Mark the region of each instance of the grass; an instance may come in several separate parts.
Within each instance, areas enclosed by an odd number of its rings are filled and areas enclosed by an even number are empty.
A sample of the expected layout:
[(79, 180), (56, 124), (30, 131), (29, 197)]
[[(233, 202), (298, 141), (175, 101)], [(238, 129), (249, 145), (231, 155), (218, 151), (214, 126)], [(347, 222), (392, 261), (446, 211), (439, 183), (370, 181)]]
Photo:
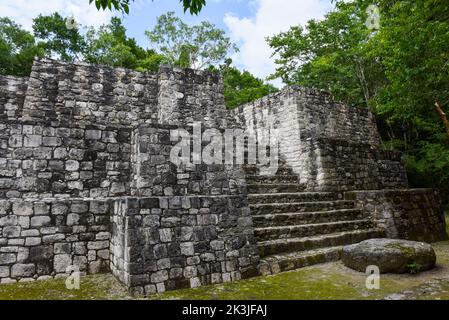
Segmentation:
[[(317, 265), (272, 276), (260, 277), (229, 283), (205, 286), (195, 289), (176, 290), (152, 296), (148, 299), (157, 300), (190, 299), (195, 300), (225, 299), (234, 300), (240, 299), (247, 300), (259, 299), (264, 300), (284, 299), (289, 300), (328, 299), (381, 299), (392, 295), (396, 296), (401, 295), (405, 298), (412, 299), (449, 299), (449, 241), (433, 244), (438, 258), (436, 269), (414, 275), (381, 275), (380, 284), (380, 290), (368, 290), (365, 286), (366, 275), (347, 268), (339, 262)], [(97, 275), (82, 277), (80, 290), (66, 290), (64, 279), (19, 283), (7, 285), (0, 285), (0, 299), (23, 299), (74, 300), (131, 299), (125, 289), (109, 274)]]
[(80, 290), (70, 290), (65, 287), (65, 279), (59, 279), (40, 281), (16, 283), (12, 284), (0, 285), (0, 300), (107, 300), (128, 299), (130, 298), (126, 290), (109, 274), (100, 274), (81, 277), (80, 286)]

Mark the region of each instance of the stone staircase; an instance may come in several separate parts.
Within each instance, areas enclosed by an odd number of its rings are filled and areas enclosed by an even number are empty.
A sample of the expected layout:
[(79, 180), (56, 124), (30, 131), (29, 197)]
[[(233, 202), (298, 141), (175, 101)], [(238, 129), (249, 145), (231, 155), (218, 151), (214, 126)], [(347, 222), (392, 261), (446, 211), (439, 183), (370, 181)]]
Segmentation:
[(263, 176), (257, 175), (257, 168), (253, 166), (246, 166), (245, 169), (248, 188), (248, 197), (261, 259), (259, 266), (259, 271), (262, 275), (273, 274), (303, 267), (314, 264), (338, 260), (344, 245), (355, 243), (371, 238), (382, 237), (382, 231), (375, 228), (365, 212), (355, 208), (355, 202), (344, 200), (341, 193), (327, 192), (304, 192), (304, 187), (298, 182), (298, 177), (285, 167), (281, 167), (276, 176)]

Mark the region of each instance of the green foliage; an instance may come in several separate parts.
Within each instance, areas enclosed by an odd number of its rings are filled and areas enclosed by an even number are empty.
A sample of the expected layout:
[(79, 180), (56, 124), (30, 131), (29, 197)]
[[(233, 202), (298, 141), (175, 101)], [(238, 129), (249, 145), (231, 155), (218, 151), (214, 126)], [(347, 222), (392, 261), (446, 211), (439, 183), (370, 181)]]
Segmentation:
[(153, 30), (145, 32), (151, 43), (157, 51), (164, 55), (166, 59), (166, 63), (173, 66), (188, 67), (198, 69), (202, 69), (220, 63), (231, 53), (238, 50), (236, 46), (232, 43), (223, 30), (217, 28), (209, 22), (204, 21), (197, 25), (189, 26), (172, 12), (168, 12), (157, 19), (157, 23)]
[(318, 21), (313, 20), (309, 21), (305, 28), (294, 26), (288, 31), (275, 36), (268, 39), (268, 43), (279, 58), (275, 61), (278, 66), (276, 72), (271, 78), (282, 78), (286, 84), (295, 84), (327, 90), (333, 94), (336, 99), (352, 105), (367, 106), (369, 101), (383, 82), (382, 75), (382, 66), (367, 54), (366, 43), (370, 36), (369, 31), (364, 24), (366, 17), (364, 9), (355, 2), (337, 2), (335, 10), (327, 14), (324, 20)]
[(45, 16), (39, 15), (37, 18), (33, 19), (33, 31), (39, 46), (43, 49), (47, 57), (62, 59), (62, 60), (70, 62), (80, 58), (86, 46), (85, 40), (77, 28), (67, 28), (65, 19), (58, 13), (53, 13), (51, 16)]
[(126, 37), (126, 29), (123, 25), (119, 17), (113, 17), (108, 25), (101, 26), (98, 30), (90, 28), (86, 36), (87, 48), (85, 54), (85, 60), (92, 63), (132, 69), (137, 69), (141, 71), (157, 71), (160, 63), (164, 58), (160, 55), (156, 54), (153, 50), (146, 50), (136, 44), (135, 39)]
[(227, 63), (218, 68), (211, 68), (211, 70), (221, 73), (224, 80), (224, 94), (227, 108), (232, 109), (234, 108), (263, 97), (271, 93), (278, 92), (277, 88), (269, 84), (264, 83), (264, 81), (257, 78), (247, 71), (241, 71), (230, 65), (232, 61), (228, 60)]
[[(231, 65), (232, 60), (227, 59), (230, 52), (238, 50), (226, 35), (224, 31), (207, 22), (203, 22), (195, 26), (189, 26), (173, 14), (169, 13), (158, 18), (158, 23), (154, 30), (146, 33), (150, 40), (158, 49), (154, 50), (141, 48), (134, 39), (127, 36), (126, 30), (120, 18), (114, 16), (109, 23), (96, 29), (92, 27), (88, 28), (86, 34), (81, 33), (82, 25), (75, 29), (67, 28), (65, 19), (57, 13), (47, 16), (38, 16), (34, 21), (33, 28), (35, 35), (23, 30), (7, 18), (0, 19), (0, 74), (29, 75), (34, 56), (46, 56), (52, 58), (59, 58), (66, 61), (81, 60), (96, 64), (133, 69), (140, 71), (157, 72), (161, 64), (169, 64), (181, 67), (206, 68), (221, 73), (224, 79), (224, 92), (227, 108), (234, 108), (277, 91), (276, 88), (255, 77), (247, 71), (240, 71)], [(223, 61), (222, 65), (214, 66)], [(34, 44), (37, 37), (38, 43)]]
[(0, 74), (5, 74), (23, 76), (30, 74), (34, 57), (43, 55), (42, 49), (36, 46), (34, 37), (32, 34), (25, 30), (8, 18), (0, 18)]
[(407, 271), (411, 274), (418, 274), (421, 270), (422, 266), (414, 261), (413, 262), (408, 264), (407, 267)]
[[(106, 9), (110, 10), (114, 9), (123, 13), (129, 14), (129, 10), (130, 0), (89, 0), (89, 4), (95, 3), (96, 8), (99, 10), (101, 9), (106, 10)], [(184, 12), (188, 11), (192, 14), (198, 14), (206, 4), (206, 0), (181, 0), (184, 10)]]
[(440, 187), (447, 196), (449, 189), (449, 139), (444, 133), (444, 127), (433, 107), (435, 102), (439, 102), (446, 108), (449, 95), (449, 2), (436, 0), (402, 1), (380, 0), (376, 2), (380, 10), (380, 30), (370, 30), (364, 25), (368, 17), (366, 9), (373, 2), (369, 0), (356, 0), (351, 2), (337, 0), (335, 10), (327, 14), (323, 20), (308, 22), (305, 28), (293, 27), (288, 31), (267, 39), (270, 45), (279, 58), (275, 61), (278, 66), (274, 77), (281, 77), (287, 84), (296, 84), (328, 90), (338, 99), (349, 104), (370, 108), (377, 115), (379, 127), (386, 148), (397, 148), (405, 152), (411, 184), (418, 187)]

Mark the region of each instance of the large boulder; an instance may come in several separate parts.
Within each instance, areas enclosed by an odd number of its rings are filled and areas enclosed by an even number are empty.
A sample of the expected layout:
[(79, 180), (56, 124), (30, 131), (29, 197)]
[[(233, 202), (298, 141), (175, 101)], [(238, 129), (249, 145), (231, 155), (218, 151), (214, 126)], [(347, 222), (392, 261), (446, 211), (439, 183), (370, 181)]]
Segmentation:
[(368, 266), (374, 265), (379, 268), (380, 273), (415, 273), (431, 269), (435, 266), (436, 260), (436, 255), (431, 245), (426, 243), (420, 242), (392, 239), (371, 239), (356, 244), (343, 247), (342, 261), (346, 266), (361, 272), (365, 272)]

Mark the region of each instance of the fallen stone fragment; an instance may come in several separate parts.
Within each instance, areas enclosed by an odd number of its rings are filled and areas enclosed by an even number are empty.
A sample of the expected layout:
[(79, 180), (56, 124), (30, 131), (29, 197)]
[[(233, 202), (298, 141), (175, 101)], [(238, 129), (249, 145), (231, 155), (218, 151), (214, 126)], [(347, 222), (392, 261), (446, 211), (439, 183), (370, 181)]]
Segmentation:
[(435, 266), (436, 260), (436, 255), (431, 245), (427, 243), (394, 239), (371, 239), (355, 244), (343, 247), (342, 261), (345, 266), (361, 272), (365, 272), (368, 266), (378, 266), (380, 273), (416, 273), (431, 269)]

